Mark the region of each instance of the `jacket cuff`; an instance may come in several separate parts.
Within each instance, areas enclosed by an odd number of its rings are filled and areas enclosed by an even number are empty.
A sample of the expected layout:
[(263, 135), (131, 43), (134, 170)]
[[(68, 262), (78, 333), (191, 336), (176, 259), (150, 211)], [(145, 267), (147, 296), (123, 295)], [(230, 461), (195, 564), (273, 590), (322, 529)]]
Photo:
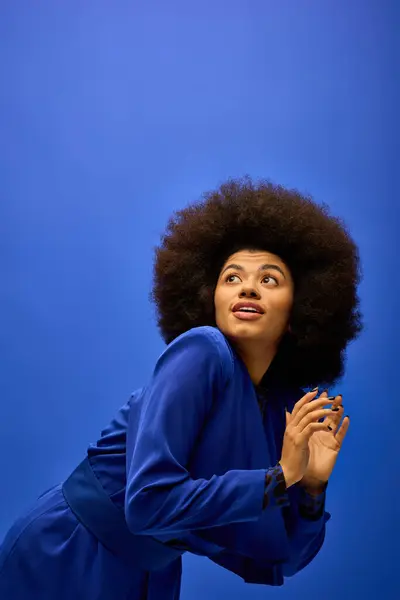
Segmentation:
[(265, 480), (265, 484), (263, 504), (263, 508), (290, 506), (290, 502), (283, 472), (281, 465), (279, 463), (266, 471)]
[(326, 494), (326, 490), (328, 485), (327, 481), (324, 487), (320, 494), (316, 495), (309, 494), (303, 486), (299, 485), (298, 488), (298, 507), (300, 516), (305, 519), (315, 521), (321, 519), (325, 512)]

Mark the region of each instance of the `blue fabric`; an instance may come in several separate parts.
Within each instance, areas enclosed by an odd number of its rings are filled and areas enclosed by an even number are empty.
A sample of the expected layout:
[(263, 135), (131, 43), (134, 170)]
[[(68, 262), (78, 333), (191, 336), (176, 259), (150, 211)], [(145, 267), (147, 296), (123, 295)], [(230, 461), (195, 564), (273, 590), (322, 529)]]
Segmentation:
[(81, 523), (109, 550), (129, 566), (135, 568), (139, 567), (144, 570), (160, 569), (183, 554), (183, 550), (176, 550), (156, 540), (150, 536), (139, 536), (132, 534), (128, 528), (124, 513), (112, 502), (94, 473), (88, 458), (85, 458), (64, 483), (62, 489), (65, 498), (72, 511)]
[[(172, 548), (205, 556), (251, 583), (282, 585), (286, 576), (291, 576), (308, 564), (319, 551), (325, 536), (325, 523), (331, 517), (325, 510), (325, 493), (315, 502), (298, 484), (288, 489), (282, 484), (283, 474), (278, 464), (285, 426), (285, 406), (289, 411), (305, 392), (271, 385), (266, 400), (253, 384), (244, 364), (218, 328), (199, 326), (173, 340), (161, 355), (148, 384), (135, 392), (95, 443), (88, 447), (88, 462), (104, 493), (125, 520), (128, 530), (139, 544), (154, 539)], [(130, 564), (104, 545), (81, 521), (67, 503), (60, 483), (37, 500), (31, 510), (12, 526), (0, 549), (0, 597), (18, 600), (70, 600), (179, 600), (182, 559), (179, 555), (161, 569), (145, 570), (139, 564), (139, 551), (129, 556)]]

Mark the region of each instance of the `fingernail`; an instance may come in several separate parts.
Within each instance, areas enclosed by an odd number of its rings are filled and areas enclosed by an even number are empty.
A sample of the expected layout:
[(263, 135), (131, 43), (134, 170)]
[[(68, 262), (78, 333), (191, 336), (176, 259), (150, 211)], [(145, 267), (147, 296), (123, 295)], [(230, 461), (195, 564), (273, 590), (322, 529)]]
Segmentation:
[(334, 412), (335, 412), (339, 411), (339, 407), (334, 408), (330, 409)]
[(331, 396), (327, 397), (327, 400), (334, 400), (335, 398), (335, 396)]
[(312, 390), (310, 391), (313, 392), (314, 392), (318, 390), (318, 387), (317, 387)]
[(328, 426), (328, 429), (332, 431), (332, 427), (330, 426)]

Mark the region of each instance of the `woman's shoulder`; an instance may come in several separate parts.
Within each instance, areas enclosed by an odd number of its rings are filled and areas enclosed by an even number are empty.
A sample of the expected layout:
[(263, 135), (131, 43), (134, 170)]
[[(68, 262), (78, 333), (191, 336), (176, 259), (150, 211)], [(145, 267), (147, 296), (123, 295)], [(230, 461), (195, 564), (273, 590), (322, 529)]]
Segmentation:
[(233, 376), (234, 368), (234, 356), (230, 345), (227, 339), (224, 335), (217, 327), (209, 326), (199, 326), (190, 329), (175, 338), (167, 347), (163, 354), (169, 350), (180, 348), (184, 351), (193, 351), (193, 359), (202, 357), (219, 360), (224, 376), (228, 379)]

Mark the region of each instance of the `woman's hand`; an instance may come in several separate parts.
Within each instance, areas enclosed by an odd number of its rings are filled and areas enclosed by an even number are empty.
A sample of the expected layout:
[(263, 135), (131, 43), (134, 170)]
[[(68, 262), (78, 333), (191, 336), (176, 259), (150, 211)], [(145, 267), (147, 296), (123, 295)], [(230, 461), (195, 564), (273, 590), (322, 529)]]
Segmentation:
[(327, 404), (328, 399), (324, 397), (314, 400), (318, 392), (316, 391), (305, 394), (294, 406), (292, 413), (286, 412), (286, 428), (284, 433), (281, 458), (279, 462), (282, 469), (287, 487), (289, 487), (302, 479), (307, 469), (310, 457), (309, 440), (312, 435), (323, 430), (327, 430), (327, 424), (324, 422), (320, 423), (318, 420), (323, 417), (332, 414), (330, 409), (323, 409), (323, 406)]
[[(334, 468), (340, 450), (349, 427), (350, 421), (348, 416), (345, 417), (340, 427), (338, 427), (343, 416), (342, 396), (340, 395), (335, 397), (332, 408), (339, 408), (339, 410), (334, 412), (324, 418), (324, 424), (333, 428), (329, 431), (328, 426), (321, 430), (313, 432), (308, 441), (309, 455), (309, 459), (307, 467), (299, 484), (310, 489), (317, 489), (324, 485), (328, 480)], [(325, 392), (320, 396), (321, 400), (329, 395)]]

